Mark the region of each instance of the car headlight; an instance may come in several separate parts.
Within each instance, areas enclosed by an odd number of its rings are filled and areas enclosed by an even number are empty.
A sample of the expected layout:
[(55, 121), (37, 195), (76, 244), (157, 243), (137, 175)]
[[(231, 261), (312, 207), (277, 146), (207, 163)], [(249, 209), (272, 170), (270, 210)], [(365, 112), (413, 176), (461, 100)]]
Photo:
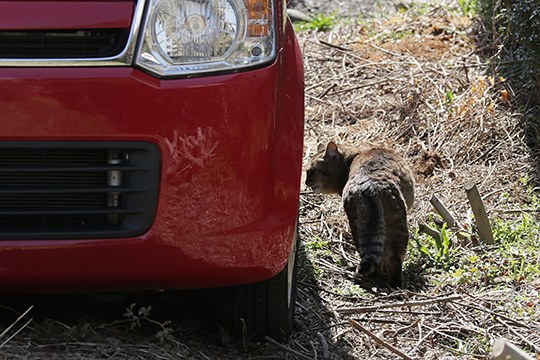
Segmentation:
[(274, 14), (272, 0), (149, 0), (142, 29), (141, 40), (136, 56), (136, 64), (145, 69), (159, 76), (172, 76), (231, 70), (262, 64), (274, 59), (276, 51), (275, 41)]

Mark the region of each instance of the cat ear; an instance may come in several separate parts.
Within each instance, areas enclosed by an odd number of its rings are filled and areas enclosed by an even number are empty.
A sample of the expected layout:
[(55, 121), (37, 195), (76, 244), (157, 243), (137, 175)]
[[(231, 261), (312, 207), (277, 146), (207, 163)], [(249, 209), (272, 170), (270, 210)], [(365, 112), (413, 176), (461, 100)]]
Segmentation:
[(337, 146), (334, 142), (330, 141), (326, 147), (326, 151), (324, 157), (328, 157), (334, 159), (338, 157), (339, 157), (339, 151)]
[(326, 146), (324, 144), (320, 143), (319, 142), (317, 149), (317, 153), (321, 153), (325, 150)]

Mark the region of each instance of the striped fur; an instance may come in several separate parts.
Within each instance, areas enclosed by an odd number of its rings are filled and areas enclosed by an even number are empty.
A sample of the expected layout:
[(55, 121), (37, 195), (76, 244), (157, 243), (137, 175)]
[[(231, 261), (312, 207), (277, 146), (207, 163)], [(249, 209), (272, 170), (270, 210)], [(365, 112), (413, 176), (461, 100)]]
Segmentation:
[(404, 159), (391, 150), (383, 148), (359, 148), (336, 144), (331, 142), (313, 163), (307, 173), (306, 185), (318, 192), (327, 193), (337, 193), (342, 195), (344, 208), (348, 218), (353, 239), (361, 258), (357, 273), (362, 276), (386, 273), (389, 285), (396, 287), (402, 286), (402, 266), (408, 242), (407, 210), (412, 205), (414, 197), (414, 181), (412, 173)]

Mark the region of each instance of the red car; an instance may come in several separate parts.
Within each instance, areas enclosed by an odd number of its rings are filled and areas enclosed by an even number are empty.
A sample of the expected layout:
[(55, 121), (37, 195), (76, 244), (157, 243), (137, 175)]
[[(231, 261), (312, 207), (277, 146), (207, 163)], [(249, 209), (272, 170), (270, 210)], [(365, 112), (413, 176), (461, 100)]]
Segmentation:
[(303, 143), (303, 72), (301, 54), (291, 25), (286, 16), (284, 0), (16, 0), (0, 2), (0, 290), (5, 293), (36, 293), (228, 287), (221, 302), (230, 304), (230, 321), (237, 330), (243, 323), (252, 334), (275, 335), (289, 332), (294, 304), (294, 282), (297, 217)]

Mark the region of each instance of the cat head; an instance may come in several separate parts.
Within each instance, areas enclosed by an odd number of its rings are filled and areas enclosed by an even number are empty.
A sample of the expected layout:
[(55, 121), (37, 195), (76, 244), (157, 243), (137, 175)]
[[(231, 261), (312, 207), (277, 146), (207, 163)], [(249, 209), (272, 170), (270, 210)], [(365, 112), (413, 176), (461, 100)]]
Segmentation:
[(334, 142), (329, 142), (326, 147), (320, 145), (316, 156), (312, 162), (309, 169), (307, 170), (306, 185), (311, 188), (314, 192), (330, 194), (333, 193), (341, 193), (343, 185), (342, 182), (344, 162), (343, 159), (344, 157), (342, 153)]

